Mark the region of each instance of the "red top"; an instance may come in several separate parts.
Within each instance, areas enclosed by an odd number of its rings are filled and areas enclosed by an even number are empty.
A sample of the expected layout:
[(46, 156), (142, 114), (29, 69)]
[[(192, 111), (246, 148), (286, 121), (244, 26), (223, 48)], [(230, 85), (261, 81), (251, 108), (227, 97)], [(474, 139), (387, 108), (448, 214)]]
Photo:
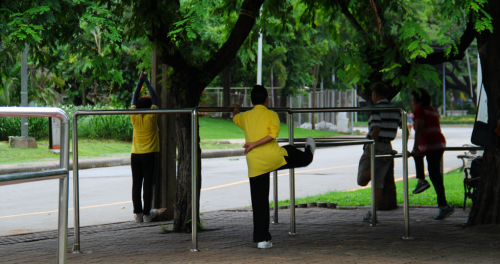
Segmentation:
[(426, 152), (436, 150), (443, 150), (446, 146), (446, 141), (444, 136), (441, 131), (439, 117), (436, 111), (432, 107), (428, 106), (422, 106), (416, 108), (414, 112), (414, 118), (415, 122), (418, 120), (425, 120), (424, 126), (421, 137), (419, 148), (421, 152)]

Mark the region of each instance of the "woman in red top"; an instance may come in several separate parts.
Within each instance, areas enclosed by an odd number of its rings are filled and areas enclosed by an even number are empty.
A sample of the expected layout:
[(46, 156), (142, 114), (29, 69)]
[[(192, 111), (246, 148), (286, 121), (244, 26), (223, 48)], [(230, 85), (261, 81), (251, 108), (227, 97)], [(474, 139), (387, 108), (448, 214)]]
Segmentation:
[(454, 210), (453, 206), (448, 205), (446, 201), (443, 176), (441, 172), (441, 163), (446, 145), (446, 141), (441, 131), (438, 113), (430, 106), (431, 97), (427, 90), (419, 88), (419, 92), (412, 90), (412, 98), (411, 102), (414, 114), (414, 120), (415, 138), (412, 153), (415, 163), (417, 178), (419, 181), (413, 193), (415, 194), (423, 192), (431, 186), (425, 179), (424, 164), (423, 160), (425, 155), (427, 161), (429, 176), (436, 192), (439, 209), (439, 214), (433, 218), (436, 220), (442, 220), (453, 214)]

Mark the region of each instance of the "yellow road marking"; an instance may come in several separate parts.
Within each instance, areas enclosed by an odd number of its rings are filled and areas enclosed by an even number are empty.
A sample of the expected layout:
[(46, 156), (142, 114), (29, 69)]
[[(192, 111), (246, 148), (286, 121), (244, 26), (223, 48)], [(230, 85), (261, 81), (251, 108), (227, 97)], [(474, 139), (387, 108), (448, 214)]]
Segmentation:
[[(335, 169), (351, 167), (358, 166), (358, 164), (352, 164), (354, 165), (349, 165), (334, 167), (318, 169), (299, 171), (295, 172), (295, 174), (299, 174), (304, 173), (318, 171)], [(0, 216), (0, 219), (7, 218), (24, 216), (44, 214), (53, 213), (57, 213), (59, 210), (48, 211), (31, 213), (13, 215), (5, 216)], [(201, 189), (201, 191), (211, 190), (231, 186), (235, 185), (249, 182), (249, 180), (241, 181), (222, 185)], [(80, 209), (84, 209), (95, 208), (114, 205), (132, 203), (132, 201), (127, 201), (125, 202), (121, 202), (106, 204), (90, 206), (80, 207)], [(360, 189), (368, 188), (371, 186), (367, 186), (349, 190), (345, 191), (352, 191)], [(289, 172), (284, 174), (279, 174), (278, 177), (283, 176), (289, 175)], [(457, 152), (456, 150), (455, 152), (451, 152), (443, 155), (451, 155)], [(401, 178), (395, 179), (396, 182), (403, 180), (402, 176)], [(415, 176), (415, 174), (409, 175), (409, 178)], [(69, 210), (74, 210), (73, 208), (69, 208)], [(447, 168), (444, 170), (448, 170), (451, 168)]]

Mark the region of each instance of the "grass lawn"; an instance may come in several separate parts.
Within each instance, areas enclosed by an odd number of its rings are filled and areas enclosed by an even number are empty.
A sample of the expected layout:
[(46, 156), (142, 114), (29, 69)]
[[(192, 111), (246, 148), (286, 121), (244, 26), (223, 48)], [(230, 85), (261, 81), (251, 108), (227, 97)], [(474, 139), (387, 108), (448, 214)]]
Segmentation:
[[(371, 205), (371, 188), (366, 188), (353, 191), (333, 191), (322, 194), (295, 199), (296, 204), (300, 203), (315, 202), (327, 202), (338, 203), (339, 206), (366, 206)], [(463, 205), (464, 192), (462, 179), (463, 175), (458, 169), (446, 174), (445, 175), (444, 179), (447, 202), (451, 205)], [(420, 194), (411, 194), (417, 183), (417, 179), (413, 179), (409, 181), (409, 196), (410, 204), (415, 205), (437, 205), (437, 198), (431, 182), (428, 178), (426, 178), (431, 184), (431, 188)], [(403, 204), (403, 182), (399, 180), (396, 184), (398, 204)], [(279, 206), (290, 205), (290, 200), (278, 201)], [(468, 199), (466, 206), (470, 206), (472, 203), (470, 199)], [(269, 205), (273, 206), (272, 201)]]
[[(52, 154), (48, 148), (48, 140), (37, 140), (38, 148), (36, 149), (21, 149), (8, 147), (8, 143), (4, 141), (0, 143), (0, 165), (32, 163), (38, 162), (59, 161), (59, 154)], [(79, 151), (79, 159), (86, 159), (106, 157), (121, 157), (130, 155), (131, 147), (131, 142), (118, 141), (112, 140), (95, 140), (81, 139), (78, 141)], [(73, 150), (72, 145), (70, 148)]]
[[(243, 144), (221, 144), (219, 140), (226, 139), (244, 139), (244, 132), (232, 122), (224, 119), (200, 117), (199, 121), (200, 123), (201, 149), (226, 149), (241, 148)], [(8, 147), (8, 143), (4, 141), (0, 142), (0, 165), (14, 165), (31, 164), (39, 162), (59, 161), (59, 154), (54, 154), (49, 151), (48, 146), (48, 140), (37, 140), (38, 145), (38, 149), (17, 149)], [(79, 139), (79, 159), (87, 159), (111, 157), (125, 157), (130, 155), (131, 145), (131, 141), (121, 141), (106, 139), (88, 140), (90, 139)], [(320, 131), (313, 131), (305, 129), (295, 128), (294, 131), (296, 138), (309, 136), (318, 137), (338, 136), (342, 133)], [(288, 137), (288, 125), (281, 124), (280, 138)]]
[[(200, 135), (201, 139), (244, 139), (244, 132), (237, 126), (231, 121), (217, 118), (199, 117)], [(306, 129), (294, 128), (294, 134), (295, 138), (302, 138), (310, 136), (313, 137), (321, 137), (338, 136), (342, 135), (341, 133), (324, 131), (314, 131)], [(280, 126), (279, 138), (288, 138), (288, 125), (282, 123)]]

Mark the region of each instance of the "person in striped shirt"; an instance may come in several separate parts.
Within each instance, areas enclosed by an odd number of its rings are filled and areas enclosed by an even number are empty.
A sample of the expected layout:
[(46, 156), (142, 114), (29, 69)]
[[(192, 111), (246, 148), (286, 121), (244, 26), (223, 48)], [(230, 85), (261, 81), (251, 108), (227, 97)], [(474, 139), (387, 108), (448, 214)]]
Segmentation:
[[(372, 111), (368, 121), (369, 127), (369, 131), (366, 137), (375, 141), (375, 154), (389, 154), (393, 152), (391, 141), (395, 139), (397, 133), (398, 127), (402, 127), (401, 114), (399, 111)], [(392, 163), (390, 158), (375, 158), (375, 165), (376, 208), (378, 208), (382, 194), (384, 183), (384, 179)], [(364, 150), (359, 162), (358, 173), (358, 185), (365, 186), (371, 181), (371, 168), (370, 153), (372, 145), (367, 144), (362, 148)], [(389, 91), (388, 87), (382, 83), (379, 83), (374, 86), (372, 93), (372, 99), (374, 103), (374, 107), (386, 108), (395, 106), (390, 104), (387, 98)], [(362, 219), (363, 222), (371, 222), (371, 211), (369, 211)]]
[(414, 146), (412, 152), (414, 159), (416, 171), (416, 177), (419, 181), (413, 193), (417, 194), (422, 192), (429, 188), (430, 184), (425, 180), (424, 163), (424, 156), (426, 156), (429, 175), (434, 187), (436, 193), (439, 210), (439, 214), (433, 218), (436, 220), (442, 220), (453, 214), (454, 210), (453, 206), (448, 205), (445, 194), (444, 181), (441, 169), (441, 164), (446, 143), (445, 138), (441, 131), (438, 113), (430, 106), (431, 97), (426, 89), (420, 88), (411, 92), (412, 98), (411, 104), (414, 111), (414, 123), (415, 135)]

